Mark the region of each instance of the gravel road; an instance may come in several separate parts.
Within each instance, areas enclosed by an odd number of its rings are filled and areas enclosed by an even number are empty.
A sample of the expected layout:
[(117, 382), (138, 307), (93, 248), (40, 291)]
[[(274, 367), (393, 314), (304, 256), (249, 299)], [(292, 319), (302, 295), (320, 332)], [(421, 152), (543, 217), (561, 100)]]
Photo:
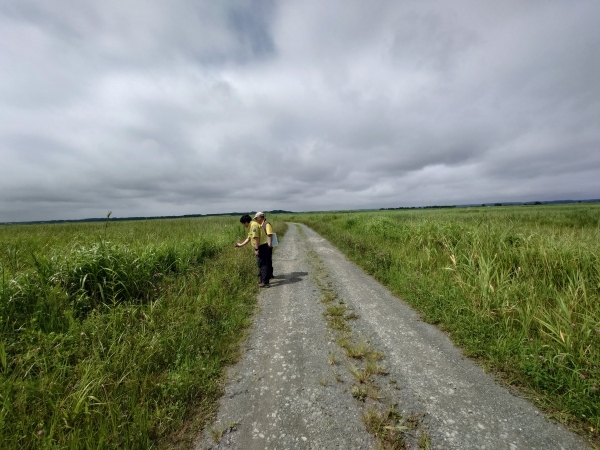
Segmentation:
[[(399, 414), (409, 419), (405, 439), (406, 448), (459, 449), (590, 449), (583, 440), (560, 425), (552, 422), (527, 401), (512, 394), (461, 353), (440, 330), (421, 321), (417, 313), (351, 262), (325, 240), (304, 225), (291, 224), (274, 255), (275, 277), (271, 288), (262, 290), (259, 297), (259, 307), (239, 362), (229, 370), (226, 387), (215, 422), (204, 431), (196, 449), (376, 449), (378, 445), (375, 437), (366, 430), (362, 417), (373, 405), (395, 405)], [(334, 289), (342, 304), (359, 317), (350, 324), (353, 338), (382, 354), (387, 374), (372, 375), (370, 383), (379, 393), (365, 400), (352, 395), (352, 386), (360, 385), (352, 373), (353, 363), (336, 341), (341, 332), (329, 328), (323, 314), (327, 307), (322, 303), (324, 283)]]

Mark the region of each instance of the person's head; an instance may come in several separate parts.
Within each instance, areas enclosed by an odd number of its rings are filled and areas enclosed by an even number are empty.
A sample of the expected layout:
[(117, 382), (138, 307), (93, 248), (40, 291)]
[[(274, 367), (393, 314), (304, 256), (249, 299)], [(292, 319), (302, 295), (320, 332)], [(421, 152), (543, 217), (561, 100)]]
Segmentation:
[(263, 212), (257, 212), (254, 217), (255, 220), (260, 224), (262, 224), (265, 219), (265, 216)]
[(252, 220), (250, 216), (251, 215), (245, 214), (240, 218), (240, 223), (242, 223), (247, 228)]

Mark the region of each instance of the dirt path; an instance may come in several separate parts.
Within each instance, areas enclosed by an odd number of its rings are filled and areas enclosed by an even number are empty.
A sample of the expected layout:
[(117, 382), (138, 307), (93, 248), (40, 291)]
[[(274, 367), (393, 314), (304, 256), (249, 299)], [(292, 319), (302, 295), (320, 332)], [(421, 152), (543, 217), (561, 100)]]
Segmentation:
[[(547, 419), (525, 400), (514, 396), (468, 359), (437, 328), (422, 322), (414, 311), (352, 263), (326, 241), (305, 226), (292, 224), (275, 253), (275, 278), (271, 288), (260, 292), (259, 307), (242, 360), (229, 371), (226, 392), (221, 401), (217, 419), (204, 433), (197, 449), (376, 449), (381, 435), (395, 433), (401, 437), (408, 448), (456, 449), (582, 449), (589, 448), (580, 438)], [(341, 307), (344, 311), (345, 323), (327, 321), (324, 312), (336, 313)], [(361, 348), (364, 357), (347, 354)], [(383, 426), (377, 419), (391, 419)], [(371, 424), (369, 433), (364, 422)]]

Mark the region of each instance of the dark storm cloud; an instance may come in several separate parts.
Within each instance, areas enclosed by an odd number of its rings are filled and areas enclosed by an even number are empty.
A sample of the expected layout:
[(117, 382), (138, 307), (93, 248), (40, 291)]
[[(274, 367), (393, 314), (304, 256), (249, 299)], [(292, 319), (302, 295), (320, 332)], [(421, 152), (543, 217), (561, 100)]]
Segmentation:
[(474, 2), (362, 1), (184, 1), (173, 3), (137, 0), (77, 1), (5, 0), (0, 6), (0, 221), (97, 217), (111, 209), (116, 216), (179, 214), (278, 209), (305, 210), (599, 197), (600, 49), (600, 3), (589, 1)]

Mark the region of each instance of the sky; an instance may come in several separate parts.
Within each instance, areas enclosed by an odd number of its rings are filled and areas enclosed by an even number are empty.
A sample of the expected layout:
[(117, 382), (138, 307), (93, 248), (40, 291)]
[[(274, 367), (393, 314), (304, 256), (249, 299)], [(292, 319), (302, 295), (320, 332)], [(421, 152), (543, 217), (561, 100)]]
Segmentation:
[(435, 0), (283, 0), (178, 0), (170, 2), (151, 0), (0, 0), (0, 222), (104, 217), (111, 210), (114, 217), (149, 216), (281, 210), (302, 211), (360, 209), (497, 202), (600, 198), (600, 2), (593, 0), (511, 0), (497, 1)]

